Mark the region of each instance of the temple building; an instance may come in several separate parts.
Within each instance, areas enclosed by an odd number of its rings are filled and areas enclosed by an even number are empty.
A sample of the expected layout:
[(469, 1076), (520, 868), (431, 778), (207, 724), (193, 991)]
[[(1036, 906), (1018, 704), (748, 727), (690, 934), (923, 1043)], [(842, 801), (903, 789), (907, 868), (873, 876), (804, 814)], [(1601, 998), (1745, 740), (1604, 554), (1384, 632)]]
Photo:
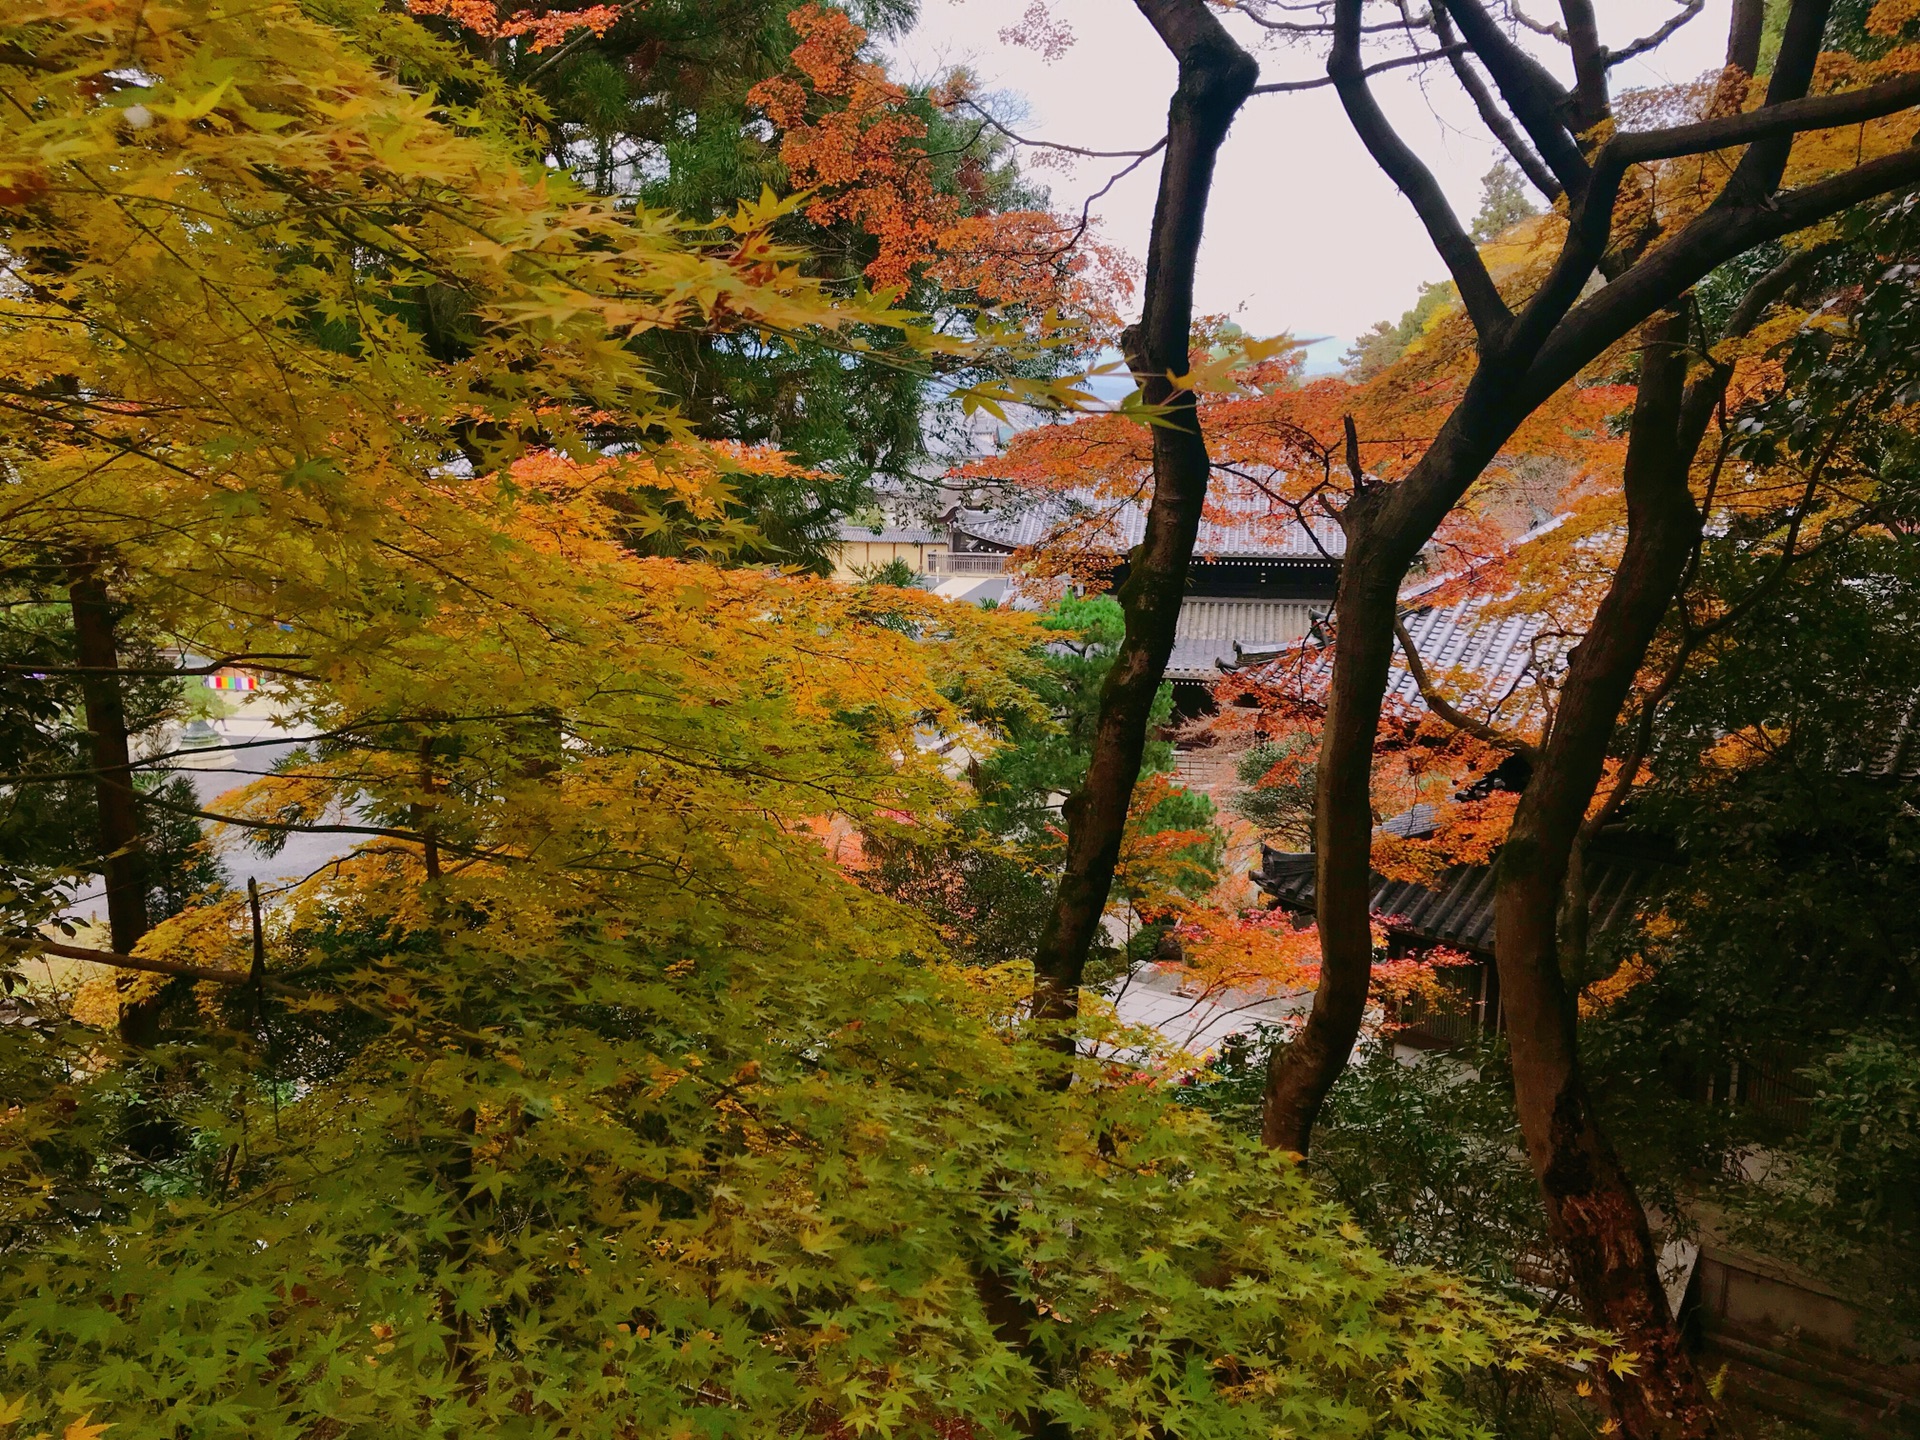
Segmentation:
[[(1250, 511), (1238, 522), (1202, 521), (1167, 675), (1182, 694), (1183, 708), (1197, 706), (1206, 688), (1250, 653), (1271, 652), (1304, 638), (1333, 600), (1344, 539), (1332, 520), (1309, 524)], [(986, 509), (954, 505), (934, 527), (848, 524), (842, 527), (842, 553), (835, 577), (852, 580), (897, 557), (907, 562), (939, 595), (965, 602), (1021, 603), (1017, 585), (1020, 553), (1071, 547), (1113, 560), (1105, 582), (1115, 588), (1126, 579), (1126, 556), (1144, 538), (1146, 507), (1136, 502), (1114, 504), (1068, 494), (1020, 506)]]

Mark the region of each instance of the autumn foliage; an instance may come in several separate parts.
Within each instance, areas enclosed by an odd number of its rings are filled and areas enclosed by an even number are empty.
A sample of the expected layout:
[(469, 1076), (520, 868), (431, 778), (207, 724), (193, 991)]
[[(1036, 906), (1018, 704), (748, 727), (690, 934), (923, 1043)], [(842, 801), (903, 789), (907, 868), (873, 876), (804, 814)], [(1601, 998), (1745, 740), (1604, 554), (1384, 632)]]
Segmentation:
[(524, 40), (533, 53), (552, 49), (580, 30), (602, 35), (620, 19), (622, 4), (596, 4), (572, 10), (517, 8), (507, 12), (493, 0), (407, 0), (408, 11), (416, 16), (443, 17), (482, 39)]
[(867, 34), (841, 10), (810, 3), (791, 12), (788, 19), (799, 39), (788, 74), (758, 83), (750, 94), (780, 137), (779, 153), (795, 189), (807, 195), (806, 216), (819, 226), (850, 225), (873, 240), (878, 250), (863, 272), (877, 288), (905, 290), (921, 272), (988, 307), (1012, 307), (1050, 325), (1069, 319), (1111, 332), (1133, 290), (1129, 263), (1121, 253), (1066, 217), (1035, 209), (987, 207), (983, 159), (963, 155), (953, 190), (937, 187), (927, 147), (930, 111), (955, 110), (967, 101), (971, 82), (963, 71), (950, 76), (924, 100), (912, 95), (866, 53)]
[[(259, 679), (292, 751), (203, 809), (232, 838), (332, 837), (332, 858), (266, 887), (261, 912), (228, 893), (149, 929), (131, 956), (52, 940), (12, 909), (9, 947), (97, 964), (84, 997), (45, 964), (10, 973), (0, 1054), (0, 1420), (37, 1435), (167, 1437), (189, 1428), (278, 1437), (508, 1432), (1002, 1434), (1056, 1411), (1099, 1437), (1137, 1428), (1264, 1436), (1291, 1415), (1336, 1428), (1469, 1435), (1458, 1377), (1571, 1357), (1568, 1337), (1456, 1282), (1387, 1265), (1304, 1179), (1162, 1095), (1033, 1044), (1019, 1014), (956, 977), (901, 907), (850, 882), (816, 837), (959, 804), (928, 733), (999, 735), (1021, 707), (1030, 622), (913, 593), (637, 553), (650, 505), (722, 506), (729, 476), (787, 458), (701, 439), (626, 342), (653, 331), (837, 336), (859, 327), (917, 335), (912, 318), (830, 290), (773, 234), (791, 208), (771, 201), (703, 225), (595, 198), (521, 149), (516, 129), (397, 84), (397, 59), (458, 79), (468, 57), (379, 6), (37, 0), (0, 20), (0, 221), (6, 579), (26, 605), (58, 609), (71, 577), (111, 588), (110, 624)], [(115, 1039), (113, 1018), (152, 1003), (158, 1043)]]

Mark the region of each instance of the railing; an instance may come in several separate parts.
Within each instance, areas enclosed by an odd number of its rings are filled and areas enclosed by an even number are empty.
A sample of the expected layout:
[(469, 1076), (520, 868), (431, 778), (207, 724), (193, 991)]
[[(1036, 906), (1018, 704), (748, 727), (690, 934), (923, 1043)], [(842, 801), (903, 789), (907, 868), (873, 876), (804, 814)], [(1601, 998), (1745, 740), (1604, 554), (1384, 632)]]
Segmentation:
[(985, 552), (934, 552), (925, 557), (926, 574), (938, 576), (990, 576), (1004, 573), (1008, 558), (1005, 554)]

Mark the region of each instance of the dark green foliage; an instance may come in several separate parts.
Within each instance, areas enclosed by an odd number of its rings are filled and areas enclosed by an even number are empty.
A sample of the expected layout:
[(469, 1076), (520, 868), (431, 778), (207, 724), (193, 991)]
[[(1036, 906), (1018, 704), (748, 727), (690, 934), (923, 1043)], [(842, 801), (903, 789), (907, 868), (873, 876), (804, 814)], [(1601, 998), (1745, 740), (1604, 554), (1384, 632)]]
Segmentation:
[(1236, 761), (1236, 776), (1240, 787), (1229, 802), (1233, 810), (1266, 833), (1303, 848), (1310, 843), (1313, 820), (1316, 777), (1310, 754), (1313, 743), (1308, 735), (1292, 734), (1278, 741), (1254, 745)]
[[(740, 335), (661, 327), (632, 341), (702, 436), (781, 448), (818, 473), (812, 478), (741, 476), (725, 527), (673, 505), (634, 542), (645, 553), (830, 570), (839, 521), (869, 502), (877, 479), (896, 487), (916, 483), (946, 384), (933, 386), (927, 357), (909, 353), (895, 331), (849, 331), (836, 345), (772, 334)], [(631, 7), (603, 37), (582, 31), (558, 50), (499, 44), (483, 47), (508, 84), (522, 86), (545, 153), (595, 189), (702, 221), (718, 219), (767, 193), (792, 189), (768, 125), (748, 98), (753, 85), (787, 71), (797, 39), (787, 17), (799, 0), (671, 0)], [(912, 113), (928, 127), (918, 147), (936, 189), (975, 212), (1044, 203), (1044, 194), (1022, 179), (1008, 141), (977, 123), (934, 106), (925, 87), (910, 92)], [(855, 287), (879, 242), (852, 224), (819, 225), (795, 214), (778, 229), (779, 238), (809, 254), (811, 272)], [(951, 329), (967, 327), (973, 299), (920, 276), (903, 301)], [(918, 12), (916, 0), (872, 0), (844, 7), (856, 21), (882, 37), (905, 30)], [(457, 25), (426, 21), (471, 44), (482, 44)]]
[(1368, 381), (1399, 359), (1416, 339), (1422, 335), (1434, 315), (1454, 300), (1456, 291), (1451, 282), (1430, 282), (1422, 285), (1414, 306), (1402, 314), (1398, 322), (1380, 321), (1356, 340), (1341, 359), (1349, 379), (1358, 385)]
[(1863, 223), (1821, 284), (1859, 283), (1847, 325), (1809, 327), (1783, 348), (1787, 385), (1737, 419), (1742, 457), (1810, 472), (1865, 504), (1846, 525), (1828, 525), (1817, 497), (1804, 533), (1820, 547), (1788, 568), (1778, 558), (1787, 512), (1752, 514), (1703, 545), (1698, 588), (1734, 609), (1736, 623), (1706, 649), (1661, 715), (1652, 786), (1638, 803), (1645, 821), (1671, 833), (1688, 856), (1683, 882), (1667, 908), (1676, 926), (1654, 945), (1656, 983), (1633, 995), (1621, 1015), (1714, 1062), (1772, 1039), (1810, 1043), (1871, 1017), (1920, 1016), (1920, 918), (1908, 899), (1920, 884), (1920, 824), (1909, 731), (1920, 705), (1920, 552), (1909, 520), (1920, 506), (1920, 446), (1907, 413), (1920, 378), (1920, 308), (1905, 267), (1920, 221), (1908, 200)]
[[(1078, 788), (1086, 772), (1098, 718), (1100, 689), (1124, 635), (1124, 616), (1118, 602), (1107, 596), (1061, 599), (1042, 620), (1042, 627), (1058, 637), (1046, 647), (1043, 668), (1032, 686), (1046, 718), (1015, 717), (1009, 727), (1009, 744), (980, 763), (975, 778), (981, 823), (993, 833), (1017, 840), (1034, 841), (1058, 823), (1060, 798)], [(1157, 739), (1148, 741), (1143, 758), (1142, 774), (1162, 773), (1172, 767), (1172, 744)], [(1163, 686), (1155, 704), (1150, 730), (1164, 725), (1172, 714), (1172, 686)]]
[(1847, 1296), (1869, 1312), (1869, 1339), (1896, 1353), (1920, 1328), (1920, 1049), (1905, 1037), (1871, 1031), (1857, 1034), (1801, 1074), (1811, 1099), (1806, 1130), (1772, 1153), (1754, 1181), (1739, 1193), (1736, 1213), (1746, 1236), (1844, 1285)]
[[(917, 834), (870, 841), (878, 889), (914, 904), (929, 916), (958, 953), (987, 964), (1030, 957), (1050, 906), (1065, 841), (1060, 803), (1082, 783), (1089, 763), (1101, 688), (1124, 634), (1124, 614), (1111, 596), (1069, 597), (1049, 609), (1040, 624), (1057, 637), (1045, 646), (1029, 684), (1037, 704), (1035, 712), (1005, 717), (1006, 745), (968, 765), (977, 804), (955, 816), (949, 832), (933, 845)], [(1222, 851), (1211, 802), (1205, 796), (1174, 787), (1134, 817), (1131, 833), (1140, 836), (1191, 830), (1208, 837), (1164, 856), (1151, 881), (1198, 896), (1217, 880)], [(1166, 774), (1174, 764), (1172, 743), (1156, 738), (1147, 742), (1142, 778)], [(1172, 715), (1172, 688), (1164, 684), (1154, 704), (1153, 725), (1164, 726)], [(1115, 895), (1129, 894), (1124, 876)]]
[(913, 586), (917, 578), (912, 568), (904, 558), (898, 556), (883, 564), (862, 575), (862, 583), (870, 585), (900, 587)]
[[(1913, 1054), (1887, 1038), (1920, 1019), (1920, 755), (1910, 741), (1920, 709), (1920, 551), (1911, 520), (1920, 510), (1920, 449), (1910, 410), (1920, 382), (1920, 315), (1908, 263), (1920, 249), (1920, 216), (1906, 199), (1850, 221), (1809, 282), (1811, 295), (1832, 297), (1825, 323), (1807, 326), (1776, 350), (1785, 376), (1770, 398), (1737, 416), (1736, 464), (1749, 459), (1816, 481), (1792, 566), (1779, 559), (1802, 489), (1783, 485), (1779, 510), (1746, 514), (1704, 542), (1696, 579), (1699, 613), (1730, 613), (1731, 621), (1703, 647), (1659, 716), (1651, 782), (1636, 800), (1635, 820), (1672, 835), (1686, 861), (1644, 932), (1615, 942), (1635, 982), (1583, 1029), (1583, 1048), (1600, 1102), (1641, 1187), (1673, 1215), (1665, 1199), (1708, 1198), (1731, 1213), (1749, 1241), (1843, 1284), (1889, 1335), (1920, 1325), (1911, 1255), (1912, 1156), (1895, 1136), (1912, 1127)], [(1782, 255), (1772, 252), (1703, 285), (1702, 305), (1717, 312)]]
[(1310, 1161), (1311, 1169), (1385, 1250), (1409, 1262), (1437, 1264), (1514, 1290), (1522, 1286), (1521, 1265), (1536, 1267), (1526, 1279), (1537, 1284), (1542, 1261), (1552, 1254), (1536, 1186), (1527, 1163), (1503, 1052), (1458, 1052), (1402, 1057), (1391, 1043), (1374, 1043), (1332, 1091)]
[[(0, 787), (0, 928), (22, 934), (50, 921), (75, 895), (95, 886), (103, 862), (90, 755), (77, 677), (67, 672), (75, 664), (68, 610), (37, 577), (16, 578), (0, 611), (0, 773), (10, 782)], [(147, 771), (136, 775), (136, 785), (149, 802), (142, 807), (149, 881), (148, 914), (157, 922), (225, 882), (191, 812), (198, 805), (187, 779)], [(183, 712), (181, 680), (152, 674), (130, 676), (121, 683), (130, 734), (149, 738)], [(122, 665), (132, 671), (170, 669), (165, 656), (149, 643), (123, 640)]]
[(1484, 243), (1494, 240), (1519, 221), (1539, 213), (1522, 175), (1510, 161), (1502, 159), (1482, 178), (1481, 206), (1470, 228), (1474, 240)]
[[(1443, 1266), (1537, 1301), (1534, 1289), (1552, 1247), (1514, 1111), (1512, 1089), (1502, 1048), (1414, 1055), (1383, 1041), (1370, 1041), (1334, 1087), (1316, 1129), (1307, 1167), (1326, 1191), (1350, 1211), (1374, 1244), (1403, 1262)], [(1262, 1025), (1250, 1040), (1226, 1046), (1204, 1081), (1182, 1088), (1182, 1098), (1237, 1128), (1258, 1134), (1261, 1095), (1272, 1048), (1285, 1040), (1276, 1027)], [(1531, 1260), (1530, 1273), (1523, 1279), (1519, 1268)]]

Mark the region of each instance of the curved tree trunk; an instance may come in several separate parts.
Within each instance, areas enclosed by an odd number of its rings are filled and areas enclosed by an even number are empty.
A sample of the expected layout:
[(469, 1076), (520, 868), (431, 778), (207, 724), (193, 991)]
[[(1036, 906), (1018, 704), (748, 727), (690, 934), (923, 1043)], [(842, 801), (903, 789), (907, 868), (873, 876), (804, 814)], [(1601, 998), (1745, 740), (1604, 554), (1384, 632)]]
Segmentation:
[(1558, 920), (1571, 857), (1602, 774), (1613, 730), (1657, 629), (1679, 589), (1702, 526), (1689, 490), (1688, 473), (1725, 375), (1713, 375), (1690, 393), (1685, 386), (1687, 325), (1678, 313), (1648, 326), (1625, 472), (1629, 535), (1615, 578), (1572, 658), (1552, 724), (1496, 865), (1496, 953), (1520, 1122), (1554, 1235), (1567, 1256), (1575, 1289), (1590, 1319), (1614, 1331), (1639, 1360), (1631, 1376), (1600, 1372), (1610, 1406), (1627, 1437), (1698, 1437), (1717, 1434), (1715, 1408), (1669, 1311), (1643, 1206), (1595, 1113), (1579, 1065), (1574, 992), (1562, 976)]
[[(1778, 186), (1792, 135), (1785, 132), (1749, 146), (1724, 197), (1646, 259), (1607, 252), (1614, 193), (1596, 184), (1560, 108), (1573, 100), (1505, 38), (1478, 0), (1446, 0), (1446, 9), (1547, 164), (1573, 181), (1570, 236), (1554, 274), (1517, 314), (1508, 311), (1434, 180), (1373, 102), (1359, 52), (1360, 0), (1338, 0), (1329, 74), (1359, 138), (1414, 206), (1452, 272), (1480, 339), (1480, 361), (1458, 406), (1414, 468), (1400, 480), (1360, 489), (1343, 514), (1348, 546), (1333, 617), (1336, 645), (1318, 775), (1316, 829), (1316, 907), (1322, 947), (1321, 978), (1301, 1035), (1272, 1058), (1265, 1097), (1264, 1139), (1272, 1147), (1305, 1154), (1318, 1110), (1349, 1058), (1363, 1018), (1371, 960), (1369, 922), (1372, 746), (1391, 661), (1398, 585), (1421, 547), (1530, 412), (1612, 343), (1678, 299), (1723, 259), (1809, 224), (1785, 199), (1828, 214), (1910, 183), (1908, 167), (1920, 168), (1920, 152), (1875, 172), (1873, 161), (1835, 183), (1755, 200)], [(1767, 93), (1767, 105), (1789, 105), (1807, 92), (1829, 0), (1794, 0)], [(1736, 0), (1729, 38), (1728, 62), (1746, 71), (1755, 64), (1756, 0)], [(1612, 281), (1586, 301), (1577, 295), (1598, 266)]]
[(1188, 371), (1195, 267), (1218, 148), (1257, 77), (1256, 63), (1234, 43), (1202, 0), (1135, 0), (1180, 64), (1148, 256), (1142, 321), (1126, 333), (1126, 356), (1149, 402), (1167, 409), (1153, 436), (1154, 491), (1143, 538), (1118, 597), (1125, 613), (1125, 637), (1103, 688), (1087, 776), (1064, 807), (1068, 833), (1066, 868), (1036, 952), (1033, 1014), (1042, 1020), (1069, 1021), (1075, 1016), (1085, 963), (1102, 921), (1146, 739), (1149, 715), (1169, 657), (1209, 478), (1210, 464), (1192, 392), (1175, 388), (1170, 377)]
[(1340, 517), (1348, 542), (1333, 613), (1333, 670), (1317, 768), (1315, 818), (1316, 910), (1321, 952), (1320, 978), (1306, 1022), (1298, 1035), (1271, 1057), (1263, 1106), (1263, 1140), (1270, 1147), (1305, 1155), (1321, 1105), (1347, 1063), (1360, 1033), (1371, 975), (1371, 789), (1373, 746), (1391, 665), (1399, 586), (1419, 548), (1524, 417), (1501, 366), (1484, 364), (1414, 471), (1396, 485), (1359, 488)]
[[(1763, 106), (1748, 112), (1730, 98), (1725, 116), (1649, 138), (1582, 128), (1583, 106), (1505, 33), (1481, 0), (1442, 0), (1447, 15), (1507, 108), (1495, 135), (1517, 141), (1516, 163), (1567, 197), (1568, 235), (1546, 280), (1510, 311), (1436, 181), (1371, 99), (1359, 53), (1363, 0), (1334, 0), (1330, 75), (1355, 130), (1380, 168), (1408, 198), (1453, 277), (1479, 342), (1479, 363), (1465, 393), (1426, 454), (1401, 480), (1362, 485), (1346, 510), (1347, 560), (1334, 614), (1336, 647), (1319, 770), (1315, 871), (1323, 966), (1312, 1012), (1298, 1040), (1276, 1055), (1268, 1076), (1264, 1133), (1269, 1145), (1304, 1153), (1320, 1106), (1348, 1059), (1363, 1016), (1371, 960), (1368, 927), (1371, 750), (1391, 658), (1399, 582), (1407, 566), (1525, 416), (1612, 344), (1677, 304), (1718, 264), (1863, 202), (1910, 186), (1920, 174), (1920, 149), (1863, 162), (1837, 176), (1795, 188), (1781, 188), (1793, 136), (1844, 116), (1892, 114), (1916, 103), (1910, 76), (1855, 98), (1807, 97), (1831, 0), (1791, 0)], [(1555, 1220), (1572, 1238), (1581, 1293), (1598, 1319), (1621, 1327), (1643, 1351), (1642, 1376), (1615, 1408), (1634, 1433), (1710, 1434), (1716, 1421), (1696, 1375), (1677, 1343), (1653, 1274), (1643, 1211), (1591, 1116), (1576, 1068), (1568, 999), (1554, 956), (1554, 908), (1592, 784), (1570, 801), (1584, 768), (1597, 779), (1613, 724), (1638, 664), (1632, 640), (1659, 623), (1644, 617), (1670, 568), (1676, 510), (1663, 510), (1657, 478), (1642, 468), (1635, 567), (1609, 597), (1600, 644), (1576, 660), (1581, 712), (1555, 760), (1554, 803), (1536, 798), (1507, 876), (1499, 946), (1548, 958), (1516, 960), (1532, 1031), (1524, 1122)], [(1615, 234), (1622, 183), (1639, 159), (1696, 154), (1723, 138), (1747, 144), (1720, 197), (1672, 233)], [(1745, 73), (1754, 67), (1759, 14), (1754, 0), (1735, 0), (1728, 61)], [(1569, 38), (1588, 93), (1595, 75), (1592, 26)], [(1484, 110), (1494, 104), (1484, 83), (1474, 97)], [(1608, 283), (1587, 293), (1596, 272)]]
[[(1361, 1028), (1370, 982), (1372, 958), (1371, 919), (1372, 752), (1391, 659), (1392, 628), (1402, 567), (1370, 542), (1362, 496), (1348, 509), (1348, 546), (1334, 609), (1335, 678), (1317, 766), (1314, 830), (1316, 912), (1322, 967), (1310, 1011), (1299, 1034), (1271, 1054), (1263, 1110), (1263, 1141), (1268, 1147), (1305, 1155), (1321, 1105), (1350, 1058)], [(1389, 624), (1373, 623), (1384, 613)]]

